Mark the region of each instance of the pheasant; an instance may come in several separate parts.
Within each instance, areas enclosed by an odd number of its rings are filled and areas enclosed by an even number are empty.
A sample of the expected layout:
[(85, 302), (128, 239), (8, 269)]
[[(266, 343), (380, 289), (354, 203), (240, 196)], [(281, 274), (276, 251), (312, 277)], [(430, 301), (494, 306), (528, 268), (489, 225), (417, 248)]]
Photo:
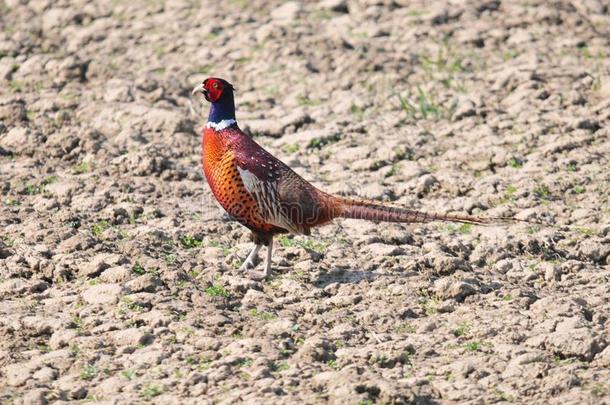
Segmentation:
[(285, 233), (310, 235), (312, 228), (323, 225), (338, 217), (402, 223), (425, 223), (433, 221), (447, 221), (478, 224), (487, 224), (489, 219), (465, 215), (453, 215), (433, 214), (390, 206), (378, 202), (349, 199), (331, 195), (320, 190), (308, 182), (258, 144), (240, 129), (236, 121), (233, 85), (221, 78), (208, 78), (193, 89), (192, 96), (200, 93), (211, 104), (208, 120), (202, 135), (202, 163), (205, 176), (214, 196), (230, 216), (251, 230), (254, 246), (239, 270), (246, 271), (255, 267), (259, 252), (263, 246), (267, 246), (267, 255), (262, 276), (266, 278), (271, 275), (273, 239), (275, 235)]

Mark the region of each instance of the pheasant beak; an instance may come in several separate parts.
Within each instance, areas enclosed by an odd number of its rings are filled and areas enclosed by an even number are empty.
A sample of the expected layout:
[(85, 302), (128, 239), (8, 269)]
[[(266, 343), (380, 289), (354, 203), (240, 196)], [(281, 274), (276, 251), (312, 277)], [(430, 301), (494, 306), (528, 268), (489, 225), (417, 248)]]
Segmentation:
[(192, 91), (192, 96), (194, 96), (198, 93), (202, 93), (204, 97), (208, 102), (209, 100), (208, 96), (208, 92), (205, 88), (203, 84), (199, 84), (199, 85), (195, 87)]

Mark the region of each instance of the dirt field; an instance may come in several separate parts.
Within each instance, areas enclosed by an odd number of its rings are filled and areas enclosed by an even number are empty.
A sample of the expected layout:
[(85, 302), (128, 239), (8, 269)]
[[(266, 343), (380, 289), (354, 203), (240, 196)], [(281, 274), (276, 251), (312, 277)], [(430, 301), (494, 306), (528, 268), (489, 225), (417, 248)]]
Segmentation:
[[(610, 10), (603, 0), (569, 1), (517, 0), (512, 1), (334, 0), (308, 2), (252, 0), (206, 1), (101, 1), (0, 0), (0, 403), (33, 404), (91, 401), (109, 404), (148, 402), (189, 404), (280, 403), (390, 404), (395, 403), (496, 404), (610, 404)], [(548, 225), (520, 223), (488, 227), (436, 223), (406, 226), (339, 220), (308, 237), (281, 237), (276, 244), (273, 279), (263, 283), (235, 270), (251, 247), (246, 229), (228, 219), (212, 198), (200, 168), (200, 135), (209, 106), (191, 98), (191, 89), (207, 76), (220, 76), (235, 84), (238, 121), (257, 141), (324, 191), (379, 200), (420, 210), (522, 218)]]

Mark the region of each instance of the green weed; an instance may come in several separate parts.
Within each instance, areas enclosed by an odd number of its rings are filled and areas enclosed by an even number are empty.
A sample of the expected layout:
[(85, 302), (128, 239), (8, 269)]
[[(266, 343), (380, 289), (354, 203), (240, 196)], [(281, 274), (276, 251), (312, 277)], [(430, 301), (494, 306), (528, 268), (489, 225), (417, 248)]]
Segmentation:
[(424, 310), (427, 315), (433, 315), (437, 313), (438, 301), (434, 299), (430, 298), (425, 301), (422, 306)]
[(203, 239), (190, 235), (185, 235), (180, 238), (180, 241), (183, 247), (187, 249), (196, 248), (200, 248), (203, 244)]
[(320, 101), (318, 100), (310, 99), (309, 97), (303, 96), (297, 96), (297, 101), (298, 105), (303, 106), (315, 106), (320, 104)]
[(520, 168), (523, 166), (523, 162), (519, 159), (515, 158), (512, 158), (507, 161), (507, 165), (513, 168)]
[(300, 149), (300, 145), (295, 143), (293, 144), (287, 144), (282, 147), (284, 148), (282, 148), (285, 153), (292, 154), (298, 152)]
[(37, 186), (32, 184), (28, 184), (25, 189), (25, 193), (29, 195), (33, 195), (40, 194), (42, 191), (43, 193), (43, 187)]
[(136, 262), (132, 267), (131, 271), (135, 274), (138, 275), (142, 275), (146, 273), (146, 271), (142, 265), (138, 262), (136, 260)]
[(155, 397), (160, 395), (163, 391), (162, 387), (160, 385), (156, 384), (149, 384), (142, 389), (141, 394), (142, 397), (148, 400), (150, 400)]
[(254, 308), (249, 311), (250, 315), (254, 317), (262, 320), (267, 321), (273, 320), (277, 318), (277, 315), (274, 314), (269, 312), (263, 311), (259, 311), (258, 309)]
[(533, 189), (534, 196), (535, 195), (539, 198), (544, 200), (548, 200), (551, 194), (549, 188), (545, 185), (540, 185)]
[[(425, 91), (418, 84), (415, 93), (408, 92), (404, 98), (401, 94), (397, 94), (400, 106), (410, 120), (414, 121), (419, 120), (427, 120), (428, 118), (432, 118), (436, 120), (445, 119), (449, 119), (454, 113), (458, 103), (455, 101), (448, 107), (443, 106), (436, 101), (436, 97), (434, 93)], [(409, 101), (413, 98), (413, 102)]]
[(330, 144), (338, 142), (341, 138), (341, 133), (337, 133), (327, 137), (318, 137), (311, 139), (306, 148), (309, 149), (320, 149)]
[(57, 175), (49, 175), (44, 178), (42, 184), (45, 185), (51, 184), (56, 182), (59, 178)]
[(285, 235), (282, 235), (277, 238), (278, 243), (283, 247), (292, 247), (296, 245), (295, 240)]
[(287, 370), (291, 367), (286, 363), (284, 362), (275, 362), (270, 365), (270, 369), (273, 374), (277, 374)]
[(99, 237), (103, 232), (111, 227), (111, 226), (108, 221), (104, 220), (102, 220), (95, 224), (91, 227), (91, 231), (94, 236)]
[(89, 162), (83, 161), (82, 162), (75, 166), (74, 167), (74, 172), (77, 174), (83, 174), (88, 172), (91, 170), (91, 166)]
[(412, 333), (416, 332), (416, 328), (412, 323), (408, 322), (404, 322), (399, 325), (395, 330), (397, 333)]
[(207, 288), (206, 287), (205, 293), (213, 297), (219, 297), (228, 298), (230, 297), (230, 293), (221, 285), (216, 284)]
[(476, 341), (472, 341), (465, 344), (464, 343), (464, 348), (468, 351), (472, 352), (480, 350), (482, 344)]
[(87, 363), (81, 372), (80, 377), (83, 380), (89, 381), (96, 377), (99, 372), (99, 371), (95, 366), (88, 364)]
[(470, 325), (466, 322), (464, 322), (457, 327), (454, 333), (455, 333), (456, 336), (462, 336), (466, 335), (469, 331), (470, 329)]

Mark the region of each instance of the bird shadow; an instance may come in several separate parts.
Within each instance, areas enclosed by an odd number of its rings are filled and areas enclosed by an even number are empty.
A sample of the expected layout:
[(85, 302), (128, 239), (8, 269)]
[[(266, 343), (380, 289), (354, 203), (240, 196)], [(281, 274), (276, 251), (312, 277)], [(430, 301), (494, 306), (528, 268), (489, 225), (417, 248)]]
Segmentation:
[(349, 268), (344, 268), (338, 267), (330, 269), (328, 272), (321, 273), (318, 277), (310, 281), (318, 288), (324, 288), (333, 283), (344, 284), (357, 284), (363, 281), (374, 281), (379, 275), (369, 271), (354, 271)]

